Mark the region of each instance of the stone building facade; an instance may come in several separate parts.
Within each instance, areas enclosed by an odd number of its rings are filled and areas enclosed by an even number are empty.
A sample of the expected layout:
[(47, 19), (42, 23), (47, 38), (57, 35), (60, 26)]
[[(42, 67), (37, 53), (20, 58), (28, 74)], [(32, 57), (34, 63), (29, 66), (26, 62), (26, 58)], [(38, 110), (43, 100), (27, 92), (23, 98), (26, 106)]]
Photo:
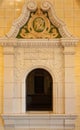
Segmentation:
[[(57, 17), (53, 7), (51, 3), (47, 1), (45, 1), (38, 3), (31, 0), (24, 5), (22, 12), (20, 16), (13, 24), (11, 29), (8, 34), (4, 37), (0, 39), (0, 45), (1, 45), (3, 49), (4, 61), (4, 78), (3, 82), (4, 86), (4, 103), (2, 117), (4, 121), (4, 129), (7, 130), (21, 130), (34, 129), (65, 130), (65, 129), (70, 130), (74, 130), (75, 128), (75, 120), (77, 117), (75, 111), (75, 84), (74, 65), (75, 47), (78, 40), (73, 36), (69, 33), (63, 21), (62, 21)], [(26, 81), (26, 79), (31, 72), (37, 69), (42, 69), (46, 72), (47, 71), (50, 75), (52, 79), (52, 110), (50, 111), (27, 111), (27, 93), (26, 88), (28, 87)], [(34, 81), (34, 76), (33, 79)]]

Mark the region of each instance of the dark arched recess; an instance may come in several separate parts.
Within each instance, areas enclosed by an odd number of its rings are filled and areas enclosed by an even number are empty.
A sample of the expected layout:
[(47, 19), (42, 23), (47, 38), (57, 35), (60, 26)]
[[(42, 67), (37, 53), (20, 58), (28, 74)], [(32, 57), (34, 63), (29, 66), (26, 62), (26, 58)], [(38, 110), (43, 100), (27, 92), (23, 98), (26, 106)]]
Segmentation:
[(53, 95), (52, 93), (53, 85), (52, 76), (50, 74), (47, 70), (41, 68), (37, 68), (37, 69), (32, 70), (28, 75), (26, 79), (26, 111), (52, 111), (53, 107), (53, 103), (52, 101), (53, 97), (52, 99)]

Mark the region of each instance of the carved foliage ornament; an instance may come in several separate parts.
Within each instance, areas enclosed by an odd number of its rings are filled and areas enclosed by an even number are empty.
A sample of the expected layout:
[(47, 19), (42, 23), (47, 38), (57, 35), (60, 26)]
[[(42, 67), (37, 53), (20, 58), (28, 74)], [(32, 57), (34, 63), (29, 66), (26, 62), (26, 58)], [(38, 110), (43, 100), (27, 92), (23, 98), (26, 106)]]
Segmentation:
[(35, 12), (31, 12), (29, 19), (26, 23), (26, 24), (21, 27), (17, 36), (17, 38), (21, 38), (28, 39), (33, 38), (31, 39), (40, 38), (52, 39), (55, 38), (60, 38), (61, 36), (57, 27), (54, 27), (56, 26), (52, 24), (49, 19), (48, 14), (47, 12), (43, 12), (39, 7)]

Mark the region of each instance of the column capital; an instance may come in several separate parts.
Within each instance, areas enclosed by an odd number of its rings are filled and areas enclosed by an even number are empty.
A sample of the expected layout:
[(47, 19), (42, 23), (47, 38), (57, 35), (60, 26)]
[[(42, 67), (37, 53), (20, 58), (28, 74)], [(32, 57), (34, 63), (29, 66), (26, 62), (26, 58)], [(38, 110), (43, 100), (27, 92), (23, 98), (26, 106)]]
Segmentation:
[(14, 47), (5, 46), (3, 50), (4, 55), (14, 55)]
[(72, 47), (65, 47), (64, 50), (64, 54), (67, 55), (75, 55), (75, 47), (71, 46)]

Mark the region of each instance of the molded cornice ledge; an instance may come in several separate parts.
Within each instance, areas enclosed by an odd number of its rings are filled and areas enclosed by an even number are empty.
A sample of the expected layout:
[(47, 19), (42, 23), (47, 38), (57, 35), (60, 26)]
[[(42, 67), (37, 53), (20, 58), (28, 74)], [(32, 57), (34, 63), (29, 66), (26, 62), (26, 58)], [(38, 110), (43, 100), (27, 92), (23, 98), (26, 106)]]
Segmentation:
[(79, 41), (79, 39), (77, 38), (61, 38), (61, 42), (62, 46), (66, 47), (70, 47), (74, 46), (75, 47)]
[(52, 39), (26, 39), (28, 40), (24, 39), (19, 39), (15, 38), (11, 39), (4, 38), (6, 39), (0, 39), (0, 45), (3, 46), (13, 46), (17, 47), (15, 46), (24, 47), (29, 47), (33, 46), (34, 47), (38, 47), (42, 46), (43, 47), (48, 47), (46, 46), (51, 47), (58, 47), (56, 46), (61, 47), (59, 46), (67, 47), (76, 46), (76, 44), (77, 44), (79, 40), (76, 38), (66, 38)]
[(61, 44), (61, 40), (59, 39), (53, 39), (55, 40), (51, 39), (50, 40), (48, 39), (26, 39), (28, 40), (24, 39), (18, 39), (14, 38), (16, 39), (0, 39), (0, 45), (3, 46), (8, 46), (19, 47), (17, 46), (22, 47), (58, 47), (63, 46)]

